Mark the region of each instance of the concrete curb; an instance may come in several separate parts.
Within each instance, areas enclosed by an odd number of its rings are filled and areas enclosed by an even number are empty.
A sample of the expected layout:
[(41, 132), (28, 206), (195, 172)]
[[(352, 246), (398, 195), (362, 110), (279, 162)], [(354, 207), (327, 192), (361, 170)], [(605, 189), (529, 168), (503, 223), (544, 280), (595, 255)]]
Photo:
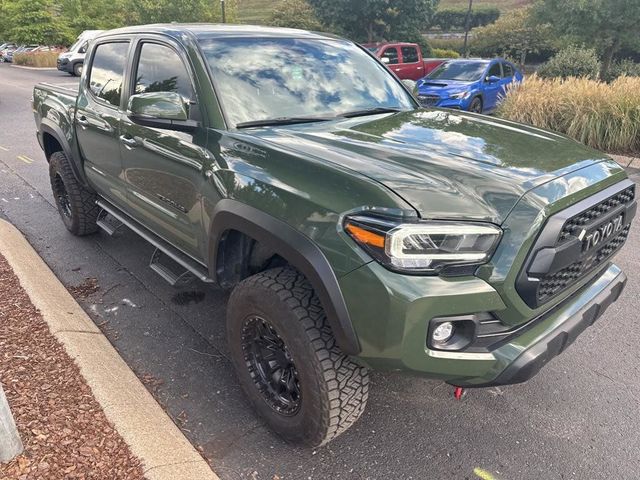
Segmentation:
[(82, 309), (18, 230), (8, 222), (0, 219), (0, 252), (6, 258), (35, 307), (40, 311), (51, 332), (63, 345), (68, 354), (74, 359), (97, 400), (108, 418), (136, 456), (142, 461), (147, 480), (218, 480), (217, 476), (202, 457), (184, 436), (92, 321)]
[(30, 70), (57, 70), (57, 68), (55, 67), (32, 67), (20, 65), (16, 65), (13, 64), (9, 65), (13, 68), (18, 68)]

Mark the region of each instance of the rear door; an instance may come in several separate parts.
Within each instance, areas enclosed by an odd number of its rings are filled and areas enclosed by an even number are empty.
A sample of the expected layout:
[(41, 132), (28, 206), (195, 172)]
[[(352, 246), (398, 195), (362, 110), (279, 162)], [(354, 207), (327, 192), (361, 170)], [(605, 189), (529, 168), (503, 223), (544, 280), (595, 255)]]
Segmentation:
[(417, 47), (418, 46), (408, 45), (406, 46), (401, 46), (400, 51), (402, 59), (400, 64), (397, 66), (398, 70), (396, 72), (401, 79), (405, 79), (418, 80), (424, 76), (424, 65)]
[(515, 69), (512, 64), (503, 61), (502, 66), (503, 73), (501, 83), (501, 87), (500, 91), (498, 95), (498, 103), (505, 96), (509, 85), (514, 82)]
[(122, 114), (121, 101), (124, 79), (124, 75), (130, 43), (129, 39), (116, 38), (118, 39), (102, 40), (93, 48), (89, 72), (81, 79), (75, 119), (75, 131), (81, 153), (85, 163), (85, 170), (89, 179), (102, 195), (118, 205), (126, 204), (125, 190), (122, 180), (122, 166), (119, 142), (119, 126)]
[[(495, 109), (499, 95), (502, 89), (501, 80), (502, 82), (502, 70), (500, 62), (493, 62), (488, 69), (483, 80), (483, 111), (489, 111)], [(492, 83), (487, 80), (493, 76), (497, 77), (499, 81)]]
[[(131, 213), (136, 219), (170, 243), (197, 259), (201, 258), (201, 247), (198, 234), (201, 230), (202, 215), (200, 199), (201, 184), (204, 180), (204, 168), (208, 162), (206, 150), (206, 129), (199, 127), (192, 133), (188, 133), (136, 124), (125, 114), (121, 126), (120, 149), (123, 160), (124, 176), (127, 183)], [(139, 39), (136, 46), (128, 89), (128, 94), (138, 94), (150, 92), (176, 92), (181, 95), (192, 116), (197, 117), (198, 105), (192, 71), (188, 59), (181, 46), (167, 39), (151, 37)]]

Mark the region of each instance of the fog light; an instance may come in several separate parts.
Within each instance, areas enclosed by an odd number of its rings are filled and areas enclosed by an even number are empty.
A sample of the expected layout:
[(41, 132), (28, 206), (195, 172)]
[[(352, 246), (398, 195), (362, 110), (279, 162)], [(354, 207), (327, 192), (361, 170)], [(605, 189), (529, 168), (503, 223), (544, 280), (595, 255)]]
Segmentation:
[(450, 339), (454, 332), (454, 326), (452, 322), (443, 322), (438, 325), (433, 331), (432, 338), (434, 342), (443, 343)]

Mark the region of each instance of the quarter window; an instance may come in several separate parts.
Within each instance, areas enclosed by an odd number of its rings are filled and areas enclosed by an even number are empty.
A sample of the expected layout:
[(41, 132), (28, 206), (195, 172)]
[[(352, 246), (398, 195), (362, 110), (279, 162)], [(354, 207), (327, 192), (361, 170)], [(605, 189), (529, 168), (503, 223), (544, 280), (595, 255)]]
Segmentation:
[(96, 48), (92, 63), (89, 81), (89, 87), (92, 93), (96, 96), (115, 106), (119, 106), (122, 90), (124, 72), (126, 63), (127, 53), (129, 45), (128, 42), (101, 43)]
[(179, 93), (187, 102), (193, 98), (193, 91), (189, 74), (184, 64), (177, 53), (169, 47), (153, 43), (143, 43), (140, 54), (139, 61), (136, 73), (135, 94), (154, 92), (172, 92)]
[(393, 47), (389, 47), (391, 48), (387, 48), (381, 56), (381, 58), (388, 58), (389, 60), (388, 64), (398, 64), (399, 60), (398, 59), (398, 53), (397, 48)]
[(402, 47), (401, 50), (403, 58), (403, 63), (414, 63), (418, 62), (419, 58), (418, 52), (416, 48), (412, 46), (405, 46), (407, 47)]

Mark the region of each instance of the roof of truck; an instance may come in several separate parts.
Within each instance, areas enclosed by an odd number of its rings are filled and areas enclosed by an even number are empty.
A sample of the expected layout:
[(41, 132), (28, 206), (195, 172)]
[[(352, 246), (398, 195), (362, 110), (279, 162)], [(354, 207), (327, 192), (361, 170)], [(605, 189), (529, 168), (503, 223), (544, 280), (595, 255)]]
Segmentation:
[(198, 23), (183, 24), (181, 23), (170, 23), (166, 24), (155, 24), (125, 27), (113, 30), (105, 31), (102, 35), (120, 34), (131, 33), (157, 33), (167, 35), (174, 37), (178, 37), (185, 33), (190, 34), (198, 38), (207, 37), (240, 37), (244, 36), (251, 37), (280, 37), (299, 38), (334, 39), (339, 37), (329, 34), (314, 32), (303, 30), (286, 28), (246, 25), (224, 24)]

